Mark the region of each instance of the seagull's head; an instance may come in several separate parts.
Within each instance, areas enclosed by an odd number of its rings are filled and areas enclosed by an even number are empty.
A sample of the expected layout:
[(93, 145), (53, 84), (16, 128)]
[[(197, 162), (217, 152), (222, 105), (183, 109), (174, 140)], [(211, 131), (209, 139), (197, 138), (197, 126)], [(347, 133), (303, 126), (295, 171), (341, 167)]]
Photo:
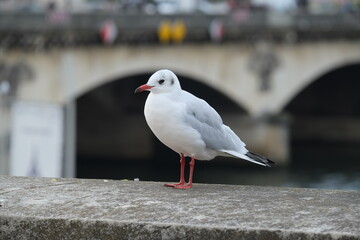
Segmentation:
[(144, 91), (150, 91), (153, 93), (164, 93), (182, 89), (181, 88), (180, 83), (177, 77), (172, 71), (165, 69), (161, 70), (159, 70), (152, 75), (149, 79), (147, 83), (138, 87), (135, 91), (135, 93), (141, 92)]

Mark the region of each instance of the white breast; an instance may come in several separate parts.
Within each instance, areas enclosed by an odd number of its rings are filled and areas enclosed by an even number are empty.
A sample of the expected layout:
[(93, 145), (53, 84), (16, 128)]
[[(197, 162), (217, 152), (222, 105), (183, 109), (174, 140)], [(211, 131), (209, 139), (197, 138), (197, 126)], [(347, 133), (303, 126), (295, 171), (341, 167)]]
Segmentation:
[(185, 124), (184, 121), (185, 104), (175, 100), (167, 94), (156, 94), (150, 93), (146, 101), (144, 112), (146, 120), (150, 128), (158, 139), (164, 144), (179, 154), (182, 153), (186, 156), (192, 156), (200, 160), (209, 160), (213, 158), (217, 155), (215, 151), (206, 148), (205, 144), (202, 140), (200, 134), (194, 129)]

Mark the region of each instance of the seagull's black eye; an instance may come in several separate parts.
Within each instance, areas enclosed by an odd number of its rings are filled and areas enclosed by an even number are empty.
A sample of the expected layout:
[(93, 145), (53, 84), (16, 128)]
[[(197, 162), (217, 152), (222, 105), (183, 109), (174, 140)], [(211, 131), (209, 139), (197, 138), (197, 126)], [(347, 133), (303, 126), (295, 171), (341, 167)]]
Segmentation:
[(158, 82), (160, 85), (164, 83), (166, 81), (164, 79), (160, 79)]

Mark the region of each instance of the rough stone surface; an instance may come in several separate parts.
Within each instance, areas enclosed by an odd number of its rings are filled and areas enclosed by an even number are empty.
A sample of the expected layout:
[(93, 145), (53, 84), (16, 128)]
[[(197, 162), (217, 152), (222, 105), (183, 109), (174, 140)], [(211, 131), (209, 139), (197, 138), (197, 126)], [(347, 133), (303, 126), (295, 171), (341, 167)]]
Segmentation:
[(179, 190), (163, 187), (163, 183), (104, 180), (33, 178), (0, 176), (0, 199), (2, 203), (0, 207), (0, 239), (159, 239), (308, 239), (360, 239), (360, 191), (342, 191), (246, 186), (195, 184), (191, 190)]

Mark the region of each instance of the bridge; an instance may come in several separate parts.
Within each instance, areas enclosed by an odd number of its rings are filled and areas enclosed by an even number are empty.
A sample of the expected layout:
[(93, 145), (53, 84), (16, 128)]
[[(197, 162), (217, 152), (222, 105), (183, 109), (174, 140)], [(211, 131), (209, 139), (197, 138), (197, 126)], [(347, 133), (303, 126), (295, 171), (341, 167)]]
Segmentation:
[[(159, 69), (166, 68), (173, 70), (183, 83), (183, 88), (206, 98), (224, 115), (224, 121), (242, 134), (246, 141), (251, 145), (281, 162), (289, 157), (289, 120), (286, 116), (290, 106), (299, 95), (320, 79), (337, 74), (337, 80), (359, 73), (360, 61), (360, 27), (359, 16), (342, 16), (338, 18), (315, 17), (268, 14), (269, 15), (255, 15), (243, 22), (235, 22), (227, 16), (145, 16), (141, 22), (139, 16), (90, 16), (82, 15), (69, 17), (69, 21), (50, 27), (43, 23), (47, 15), (20, 16), (0, 15), (0, 44), (3, 48), (0, 60), (8, 66), (14, 66), (20, 62), (26, 65), (32, 74), (32, 80), (20, 82), (16, 92), (16, 99), (30, 101), (39, 101), (57, 104), (63, 106), (74, 106), (69, 110), (77, 114), (77, 129), (78, 138), (77, 151), (86, 155), (115, 157), (120, 155), (127, 156), (145, 157), (154, 153), (153, 138), (141, 117), (144, 98), (136, 96), (138, 100), (130, 95), (137, 84), (146, 82), (151, 73)], [(157, 35), (158, 27), (164, 19), (171, 20), (182, 19), (187, 29), (187, 34), (180, 44), (157, 44)], [(103, 46), (99, 34), (99, 25), (110, 18), (118, 28), (119, 34), (112, 45)], [(98, 107), (95, 103), (92, 108), (103, 108), (106, 113), (111, 112), (119, 122), (107, 119), (117, 131), (125, 135), (126, 141), (119, 133), (112, 135), (113, 130), (107, 128), (99, 118), (91, 119), (94, 113), (90, 106), (95, 98), (102, 103)], [(209, 24), (217, 18), (224, 28), (224, 34), (220, 42), (211, 42), (209, 35)], [(327, 138), (327, 130), (319, 131), (319, 137)], [(306, 136), (306, 127), (302, 126), (299, 136)], [(343, 99), (330, 99), (329, 102), (339, 101), (341, 106)], [(93, 133), (94, 126), (98, 129), (102, 129), (101, 133)], [(28, 19), (20, 24), (16, 17)], [(138, 137), (130, 136), (130, 132), (139, 133)], [(345, 126), (350, 121), (336, 122)], [(119, 123), (126, 123), (126, 127), (120, 127)], [(354, 132), (353, 138), (360, 139)], [(10, 29), (9, 22), (15, 22)], [(327, 129), (332, 128), (334, 124), (330, 124)], [(111, 92), (111, 88), (120, 92)], [(101, 145), (101, 140), (108, 142)], [(214, 91), (215, 95), (207, 94)], [(354, 126), (358, 127), (357, 121)]]
[[(70, 99), (78, 97), (100, 86), (116, 80), (140, 74), (149, 74), (159, 69), (166, 68), (173, 70), (180, 77), (185, 76), (217, 90), (231, 99), (253, 116), (258, 116), (264, 114), (279, 114), (303, 89), (323, 75), (340, 68), (360, 63), (359, 42), (349, 42), (343, 41), (338, 42), (305, 43), (288, 45), (280, 44), (275, 44), (270, 48), (279, 63), (273, 71), (270, 81), (270, 89), (265, 91), (261, 90), (261, 81), (251, 68), (251, 61), (258, 53), (255, 45), (230, 43), (219, 45), (205, 43), (200, 45), (194, 44), (187, 44), (176, 46), (116, 46), (109, 48), (102, 47), (58, 49), (42, 52), (25, 52), (13, 50), (6, 53), (6, 59), (11, 63), (20, 59), (28, 64), (35, 74), (34, 80), (24, 83), (19, 90), (18, 98), (23, 99), (52, 102), (64, 104)], [(72, 87), (68, 89), (69, 80)]]

